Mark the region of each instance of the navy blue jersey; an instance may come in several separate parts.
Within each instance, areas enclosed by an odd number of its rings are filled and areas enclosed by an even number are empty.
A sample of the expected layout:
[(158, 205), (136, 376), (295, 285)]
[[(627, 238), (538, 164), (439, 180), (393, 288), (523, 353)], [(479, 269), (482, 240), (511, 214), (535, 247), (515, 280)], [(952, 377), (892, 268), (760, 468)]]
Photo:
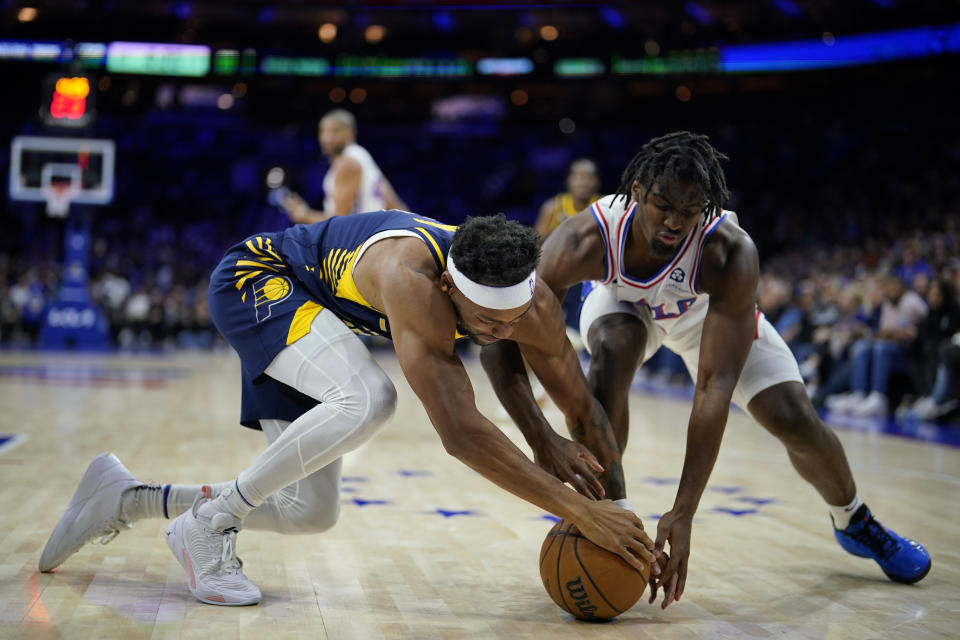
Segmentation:
[(439, 271), (443, 269), (456, 227), (413, 213), (391, 210), (332, 218), (312, 225), (296, 225), (284, 231), (253, 235), (231, 248), (211, 275), (209, 297), (211, 315), (216, 326), (240, 356), (244, 377), (243, 422), (247, 424), (259, 419), (293, 420), (307, 402), (290, 402), (278, 389), (279, 381), (263, 381), (263, 371), (281, 350), (307, 334), (313, 320), (322, 309), (329, 309), (355, 333), (391, 337), (387, 316), (363, 298), (353, 278), (353, 269), (365, 248), (377, 240), (389, 237), (408, 236), (421, 238), (430, 249)]

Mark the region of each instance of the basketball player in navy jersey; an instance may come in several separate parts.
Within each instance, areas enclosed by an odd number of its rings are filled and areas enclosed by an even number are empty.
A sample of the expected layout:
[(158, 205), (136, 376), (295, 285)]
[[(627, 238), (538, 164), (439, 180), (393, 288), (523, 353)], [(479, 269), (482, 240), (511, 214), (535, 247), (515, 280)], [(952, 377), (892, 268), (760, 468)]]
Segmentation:
[[(168, 546), (187, 573), (189, 590), (202, 602), (225, 605), (255, 604), (261, 599), (258, 587), (245, 576), (236, 553), (236, 535), (242, 527), (292, 533), (315, 533), (333, 526), (339, 514), (340, 458), (374, 436), (394, 413), (396, 390), (356, 334), (376, 334), (393, 339), (401, 369), (423, 404), (447, 451), (494, 483), (545, 510), (575, 522), (587, 537), (640, 569), (639, 558), (654, 563), (653, 544), (626, 501), (594, 500), (580, 494), (600, 496), (602, 479), (617, 499), (624, 497), (619, 454), (610, 424), (593, 397), (566, 335), (559, 303), (548, 288), (535, 282), (540, 250), (536, 232), (501, 216), (471, 219), (458, 228), (404, 211), (382, 211), (252, 236), (231, 248), (210, 277), (210, 310), (216, 325), (241, 357), (243, 382), (242, 423), (264, 430), (270, 446), (233, 480), (214, 485), (147, 485), (136, 480), (114, 456), (105, 454), (94, 460), (42, 553), (40, 570), (51, 571), (85, 543), (103, 535), (108, 540), (140, 517), (176, 517), (165, 530)], [(509, 337), (521, 344), (531, 366), (567, 417), (570, 430), (601, 454), (599, 461), (583, 446), (542, 430), (534, 447), (539, 465), (532, 462), (476, 409), (470, 381), (454, 348), (455, 338), (466, 336), (482, 346)]]
[[(739, 225), (735, 213), (721, 209), (729, 195), (720, 162), (728, 158), (714, 149), (706, 136), (680, 132), (650, 140), (627, 166), (619, 189), (561, 225), (547, 240), (538, 274), (560, 299), (568, 287), (587, 281), (579, 325), (591, 355), (589, 379), (595, 395), (610, 417), (621, 453), (628, 442), (628, 393), (637, 367), (663, 344), (681, 356), (696, 384), (687, 430), (686, 456), (674, 505), (658, 522), (656, 545), (659, 552), (669, 542), (670, 558), (664, 571), (652, 581), (650, 601), (654, 601), (659, 586), (664, 588), (663, 608), (681, 597), (685, 587), (692, 521), (718, 454), (731, 399), (783, 442), (796, 471), (818, 491), (829, 507), (836, 539), (851, 554), (874, 559), (890, 579), (910, 584), (924, 578), (932, 564), (925, 547), (880, 525), (859, 497), (841, 443), (819, 418), (807, 397), (795, 359), (781, 338), (755, 306), (759, 258), (752, 240)], [(537, 412), (536, 404), (516, 365), (515, 348), (509, 341), (485, 347), (482, 360), (496, 391), (511, 415)], [(544, 421), (529, 420), (527, 424), (543, 426)]]
[(323, 179), (323, 186), (325, 195), (322, 211), (314, 210), (298, 194), (291, 192), (280, 203), (292, 222), (308, 224), (334, 216), (341, 216), (353, 213), (395, 209), (406, 210), (407, 206), (399, 197), (369, 152), (356, 142), (357, 129), (355, 116), (344, 109), (335, 109), (324, 115), (318, 125), (318, 140), (322, 152), (330, 161), (330, 166)]

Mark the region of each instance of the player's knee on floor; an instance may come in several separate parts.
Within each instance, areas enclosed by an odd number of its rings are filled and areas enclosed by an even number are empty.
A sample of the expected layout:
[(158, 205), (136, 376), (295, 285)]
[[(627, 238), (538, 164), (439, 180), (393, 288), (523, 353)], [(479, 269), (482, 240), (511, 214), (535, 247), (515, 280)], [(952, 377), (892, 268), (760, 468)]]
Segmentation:
[(311, 502), (292, 505), (278, 505), (278, 516), (273, 530), (288, 535), (301, 535), (322, 533), (334, 527), (339, 518), (341, 506), (338, 495), (334, 500), (326, 503)]

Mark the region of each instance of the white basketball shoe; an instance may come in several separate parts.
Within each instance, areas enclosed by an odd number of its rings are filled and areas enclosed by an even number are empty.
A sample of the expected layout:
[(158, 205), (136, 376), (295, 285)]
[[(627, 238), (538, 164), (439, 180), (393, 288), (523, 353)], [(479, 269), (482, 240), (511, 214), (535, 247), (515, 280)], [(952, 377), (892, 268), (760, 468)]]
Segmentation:
[(132, 528), (133, 524), (121, 519), (122, 494), (127, 490), (145, 484), (135, 479), (114, 454), (102, 453), (91, 462), (68, 506), (44, 547), (39, 564), (40, 571), (48, 572), (59, 566), (70, 556), (87, 543), (98, 538), (101, 544), (108, 543), (125, 528)]
[(257, 604), (261, 598), (261, 591), (242, 571), (243, 562), (236, 556), (236, 537), (241, 525), (239, 519), (218, 509), (208, 495), (200, 494), (194, 502), (193, 507), (173, 520), (166, 529), (166, 542), (175, 557), (187, 573), (189, 590), (198, 600), (208, 604), (238, 606)]

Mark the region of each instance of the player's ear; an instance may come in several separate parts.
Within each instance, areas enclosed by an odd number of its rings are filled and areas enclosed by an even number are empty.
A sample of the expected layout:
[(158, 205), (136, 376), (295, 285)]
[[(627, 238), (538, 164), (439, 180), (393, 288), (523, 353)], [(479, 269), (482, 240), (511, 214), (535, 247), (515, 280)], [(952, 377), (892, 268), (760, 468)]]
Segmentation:
[(449, 272), (445, 270), (441, 273), (440, 282), (440, 287), (443, 292), (448, 295), (452, 293), (454, 286), (452, 278), (449, 273)]

